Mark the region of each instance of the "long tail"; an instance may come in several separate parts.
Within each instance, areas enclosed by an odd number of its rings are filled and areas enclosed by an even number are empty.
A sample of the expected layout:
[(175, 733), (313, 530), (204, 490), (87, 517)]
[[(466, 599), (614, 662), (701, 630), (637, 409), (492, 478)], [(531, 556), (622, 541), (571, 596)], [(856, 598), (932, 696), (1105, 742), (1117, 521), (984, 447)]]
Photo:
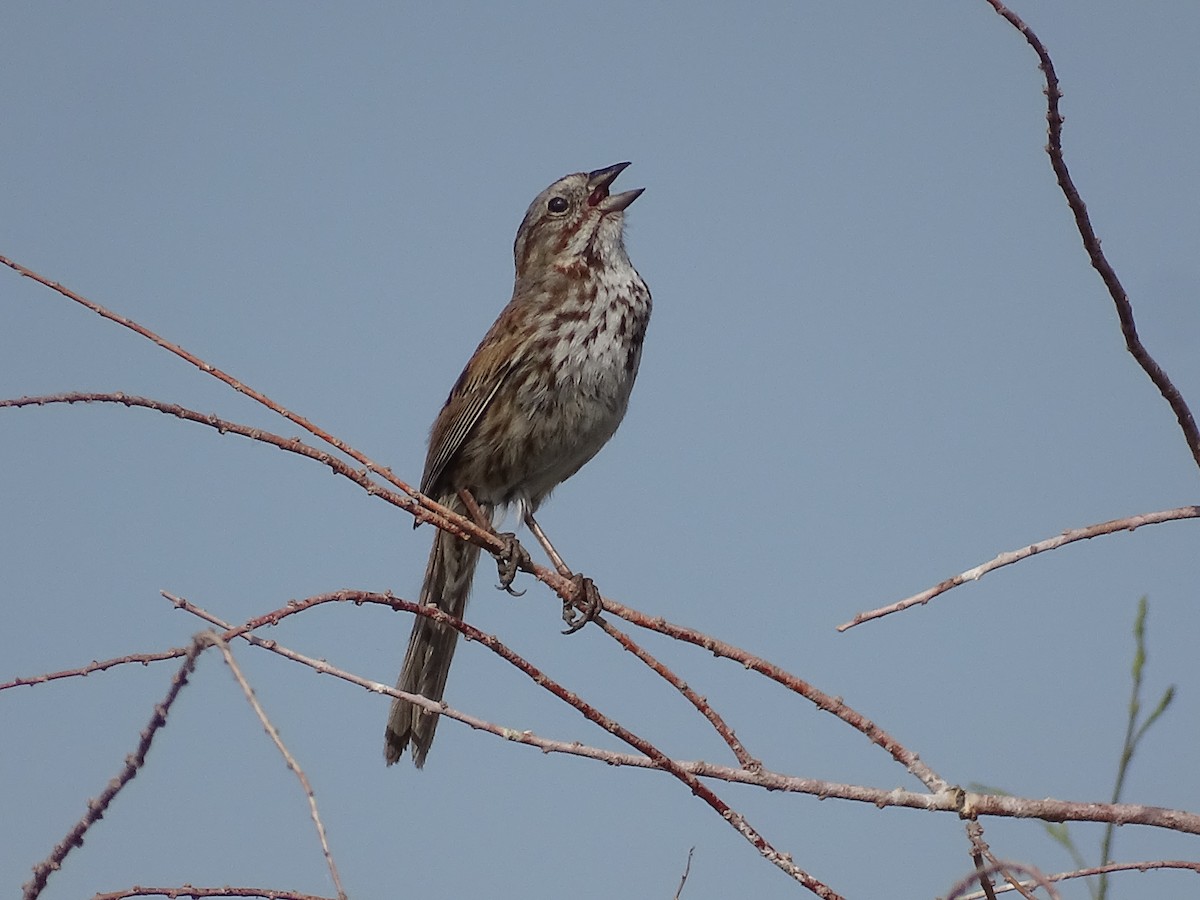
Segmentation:
[[(458, 631), (423, 616), (417, 616), (397, 684), (399, 690), (419, 694), (433, 701), (441, 701), (458, 636)], [(422, 605), (433, 605), (453, 616), (461, 618), (465, 610), (480, 549), (442, 531), (437, 531), (431, 551), (420, 597)], [(439, 716), (403, 700), (394, 699), (386, 731), (384, 753), (388, 765), (398, 762), (411, 741), (413, 761), (418, 768), (422, 767), (433, 740)], [(441, 504), (465, 515), (466, 511), (456, 495), (439, 497)], [(483, 511), (490, 521), (492, 509), (484, 505)]]

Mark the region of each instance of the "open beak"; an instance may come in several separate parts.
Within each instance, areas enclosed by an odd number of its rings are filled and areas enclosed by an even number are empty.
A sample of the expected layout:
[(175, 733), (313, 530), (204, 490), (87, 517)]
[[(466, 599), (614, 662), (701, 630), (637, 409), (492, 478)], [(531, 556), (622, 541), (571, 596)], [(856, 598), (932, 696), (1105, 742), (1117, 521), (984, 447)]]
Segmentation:
[(588, 206), (599, 207), (603, 213), (617, 212), (625, 209), (644, 192), (644, 188), (637, 189), (613, 195), (609, 194), (609, 188), (621, 172), (630, 165), (630, 162), (623, 162), (589, 172), (587, 186), (589, 191)]

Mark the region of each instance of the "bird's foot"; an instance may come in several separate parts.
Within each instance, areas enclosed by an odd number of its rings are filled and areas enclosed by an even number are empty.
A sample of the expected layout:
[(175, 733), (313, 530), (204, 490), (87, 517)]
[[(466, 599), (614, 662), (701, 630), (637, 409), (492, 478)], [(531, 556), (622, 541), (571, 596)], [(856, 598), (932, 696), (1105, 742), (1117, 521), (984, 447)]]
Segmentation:
[(603, 607), (599, 591), (592, 580), (580, 574), (575, 574), (572, 578), (575, 588), (573, 600), (563, 602), (563, 620), (569, 626), (562, 634), (573, 634), (595, 619)]
[(532, 565), (531, 558), (512, 532), (496, 533), (505, 545), (503, 549), (494, 554), (498, 568), (498, 575), (500, 582), (496, 587), (513, 596), (524, 596), (525, 590), (514, 590), (511, 586), (522, 566), (528, 567)]

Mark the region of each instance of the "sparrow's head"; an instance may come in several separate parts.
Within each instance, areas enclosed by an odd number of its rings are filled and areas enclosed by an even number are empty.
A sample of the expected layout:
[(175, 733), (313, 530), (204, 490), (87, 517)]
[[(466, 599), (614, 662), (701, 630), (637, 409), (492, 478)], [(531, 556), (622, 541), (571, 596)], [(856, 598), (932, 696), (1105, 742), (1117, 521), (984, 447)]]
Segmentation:
[(612, 253), (624, 257), (623, 234), (623, 211), (643, 192), (642, 188), (615, 194), (610, 193), (609, 188), (617, 177), (631, 163), (623, 162), (587, 173), (574, 173), (559, 179), (540, 193), (530, 206), (518, 231), (514, 247), (517, 278), (551, 268), (569, 272), (605, 264)]

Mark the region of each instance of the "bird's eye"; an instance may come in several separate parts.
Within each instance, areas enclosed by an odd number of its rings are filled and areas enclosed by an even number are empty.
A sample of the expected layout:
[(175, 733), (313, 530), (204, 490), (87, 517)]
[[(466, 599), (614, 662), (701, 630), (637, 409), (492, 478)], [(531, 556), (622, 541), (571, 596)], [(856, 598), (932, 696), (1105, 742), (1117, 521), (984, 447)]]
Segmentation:
[(555, 196), (548, 201), (547, 208), (551, 213), (558, 214), (564, 213), (568, 207), (568, 202), (563, 196)]

